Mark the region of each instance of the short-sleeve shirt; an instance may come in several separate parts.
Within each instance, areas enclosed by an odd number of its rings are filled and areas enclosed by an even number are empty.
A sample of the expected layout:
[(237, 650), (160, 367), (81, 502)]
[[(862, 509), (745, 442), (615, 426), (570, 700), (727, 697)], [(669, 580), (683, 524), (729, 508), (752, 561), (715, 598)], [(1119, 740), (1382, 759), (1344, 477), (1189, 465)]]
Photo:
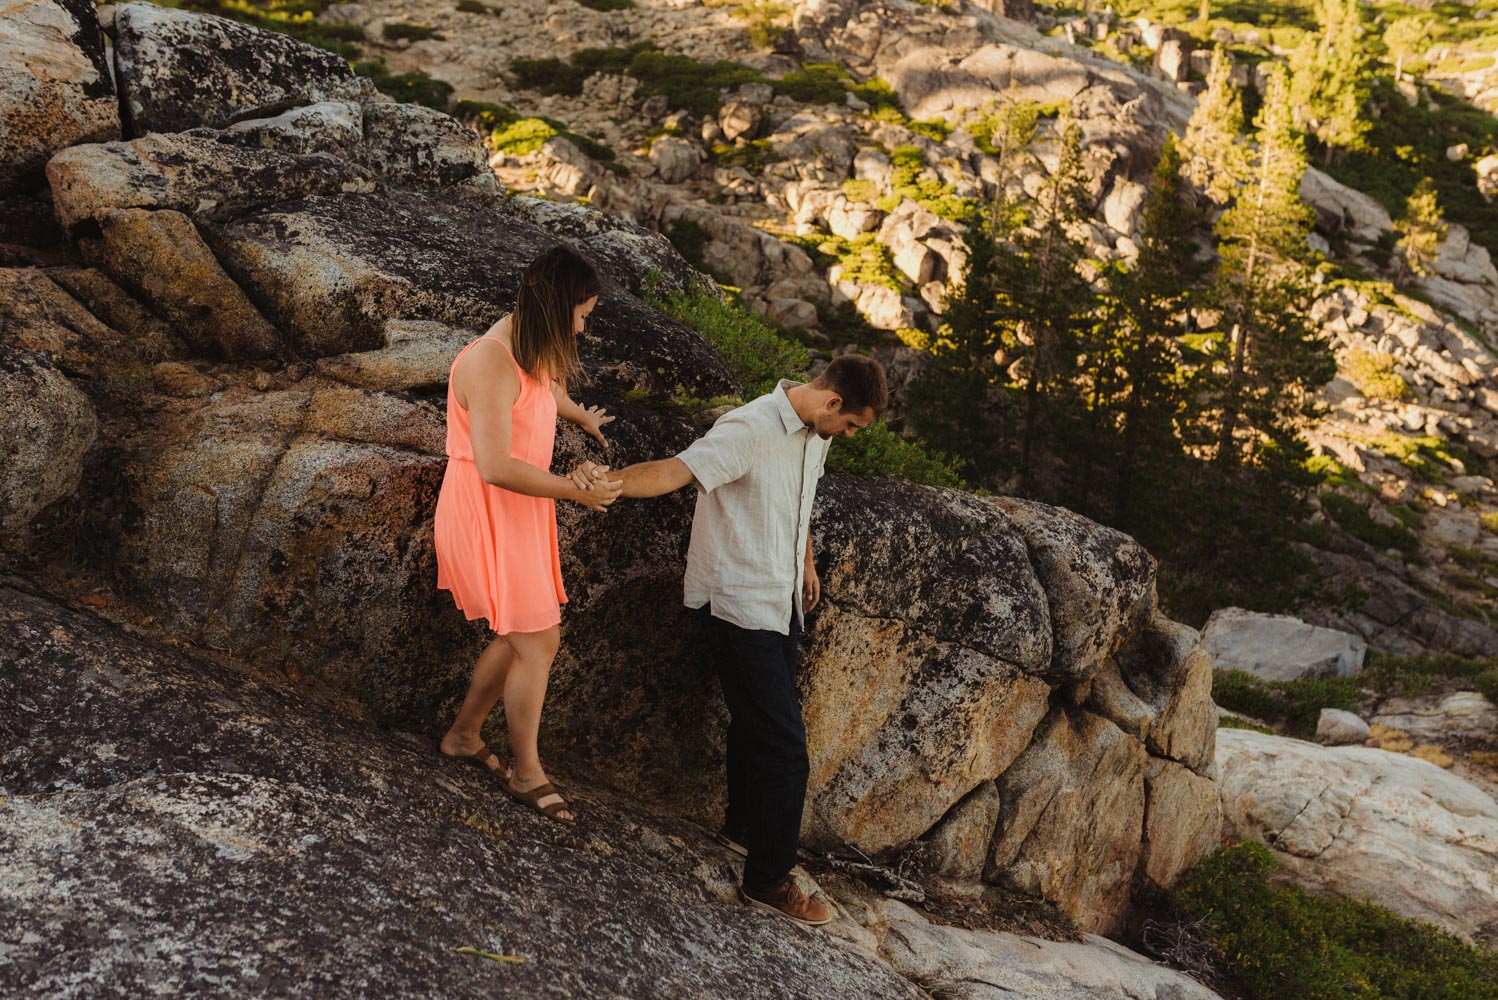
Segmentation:
[(744, 628), (789, 633), (792, 615), (801, 620), (800, 595), (804, 573), (804, 561), (817, 482), (824, 471), (830, 443), (801, 421), (786, 393), (800, 383), (785, 379), (771, 392), (721, 416), (710, 431), (677, 456), (688, 466), (699, 486), (684, 583), (685, 606), (696, 609), (710, 603), (713, 616)]

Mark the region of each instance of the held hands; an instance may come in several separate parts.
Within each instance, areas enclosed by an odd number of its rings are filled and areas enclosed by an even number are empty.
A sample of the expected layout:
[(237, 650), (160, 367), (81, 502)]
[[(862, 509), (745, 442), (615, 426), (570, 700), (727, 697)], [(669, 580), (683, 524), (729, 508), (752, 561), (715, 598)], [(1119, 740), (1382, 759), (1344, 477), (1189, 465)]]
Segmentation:
[(603, 426), (614, 421), (615, 417), (607, 414), (605, 409), (601, 406), (583, 407), (578, 424), (602, 445), (606, 447), (608, 443), (601, 432)]
[(596, 511), (603, 512), (621, 494), (624, 480), (607, 478), (609, 467), (593, 463), (585, 460), (572, 470), (570, 478), (578, 494), (571, 498), (582, 505)]

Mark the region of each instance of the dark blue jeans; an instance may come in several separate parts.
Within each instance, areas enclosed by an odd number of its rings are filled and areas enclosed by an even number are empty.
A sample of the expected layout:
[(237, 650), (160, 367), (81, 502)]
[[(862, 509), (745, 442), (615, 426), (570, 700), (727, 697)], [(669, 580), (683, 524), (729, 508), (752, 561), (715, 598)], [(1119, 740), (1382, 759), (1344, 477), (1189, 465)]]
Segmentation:
[(799, 627), (793, 613), (789, 636), (768, 630), (749, 630), (710, 616), (710, 606), (700, 609), (703, 625), (731, 719), (727, 734), (727, 828), (749, 849), (743, 877), (744, 888), (758, 892), (778, 888), (787, 880), (796, 862), (809, 768), (805, 731), (795, 683), (799, 660)]

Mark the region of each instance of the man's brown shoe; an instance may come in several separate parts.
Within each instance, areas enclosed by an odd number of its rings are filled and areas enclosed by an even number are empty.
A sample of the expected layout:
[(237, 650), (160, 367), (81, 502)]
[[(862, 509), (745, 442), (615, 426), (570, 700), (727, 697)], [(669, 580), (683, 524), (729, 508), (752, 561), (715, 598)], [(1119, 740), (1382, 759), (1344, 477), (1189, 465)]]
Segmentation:
[(823, 904), (806, 896), (793, 876), (777, 889), (766, 891), (751, 891), (741, 887), (740, 896), (749, 905), (774, 912), (806, 926), (819, 926), (827, 923), (833, 918), (830, 910)]

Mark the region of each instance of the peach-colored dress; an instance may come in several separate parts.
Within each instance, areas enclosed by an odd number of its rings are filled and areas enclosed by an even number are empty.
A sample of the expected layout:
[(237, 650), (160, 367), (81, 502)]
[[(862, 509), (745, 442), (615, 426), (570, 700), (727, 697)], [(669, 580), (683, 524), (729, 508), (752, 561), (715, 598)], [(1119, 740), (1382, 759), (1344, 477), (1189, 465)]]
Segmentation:
[[(446, 453), (449, 459), (437, 502), (434, 529), (439, 588), (449, 590), (468, 619), (484, 617), (496, 633), (538, 632), (560, 624), (560, 604), (568, 602), (561, 576), (554, 500), (520, 494), (486, 483), (480, 476), (473, 458), (468, 411), (457, 402), (450, 371), (447, 399)], [(529, 376), (516, 364), (521, 389), (512, 411), (511, 457), (545, 470), (551, 466), (558, 408), (549, 386)], [(466, 346), (453, 362), (453, 370), (466, 352), (486, 340), (495, 342), (514, 363), (513, 355), (502, 341), (485, 336)]]

